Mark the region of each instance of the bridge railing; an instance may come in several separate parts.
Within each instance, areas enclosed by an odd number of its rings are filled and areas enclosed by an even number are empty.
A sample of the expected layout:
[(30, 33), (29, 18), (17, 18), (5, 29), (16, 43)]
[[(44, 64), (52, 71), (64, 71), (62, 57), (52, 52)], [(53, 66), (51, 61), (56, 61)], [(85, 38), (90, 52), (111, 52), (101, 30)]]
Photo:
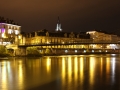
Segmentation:
[(63, 42), (65, 43), (61, 42), (56, 42), (42, 43), (28, 43), (18, 44), (21, 46), (30, 45), (34, 46), (35, 45), (64, 45), (77, 44), (120, 44), (120, 42), (114, 41), (82, 41), (80, 42)]

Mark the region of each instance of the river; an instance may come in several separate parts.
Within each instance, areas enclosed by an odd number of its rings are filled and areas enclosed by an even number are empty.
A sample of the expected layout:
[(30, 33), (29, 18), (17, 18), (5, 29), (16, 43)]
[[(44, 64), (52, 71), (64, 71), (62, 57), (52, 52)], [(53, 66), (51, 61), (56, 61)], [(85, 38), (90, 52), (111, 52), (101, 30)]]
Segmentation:
[(120, 55), (112, 54), (101, 55), (103, 54), (99, 55), (75, 55), (55, 56), (48, 56), (36, 58), (16, 57), (12, 57), (7, 60), (0, 60), (0, 90), (120, 90)]

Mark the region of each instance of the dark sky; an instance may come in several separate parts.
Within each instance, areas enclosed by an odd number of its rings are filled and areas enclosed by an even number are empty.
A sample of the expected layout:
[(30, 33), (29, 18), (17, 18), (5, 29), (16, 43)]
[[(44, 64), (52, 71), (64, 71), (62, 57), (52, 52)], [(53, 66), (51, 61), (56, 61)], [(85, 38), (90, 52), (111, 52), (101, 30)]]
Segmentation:
[(85, 31), (96, 29), (101, 30), (112, 32), (116, 32), (116, 33), (120, 31), (120, 0), (1, 0), (0, 3), (0, 16), (2, 16), (6, 18), (12, 19), (20, 25), (22, 26), (21, 30), (27, 32), (35, 31), (43, 29), (48, 29), (46, 30), (54, 31), (55, 30), (58, 16), (60, 17), (60, 19), (62, 26), (63, 31), (72, 31), (76, 32)]

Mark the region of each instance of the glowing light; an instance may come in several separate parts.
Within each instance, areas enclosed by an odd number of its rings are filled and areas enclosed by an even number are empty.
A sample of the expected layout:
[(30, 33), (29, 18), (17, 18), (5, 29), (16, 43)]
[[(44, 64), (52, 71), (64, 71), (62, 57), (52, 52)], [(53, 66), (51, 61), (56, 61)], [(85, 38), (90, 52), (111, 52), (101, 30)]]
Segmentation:
[(19, 33), (19, 31), (17, 30), (15, 30), (15, 34), (18, 35)]
[(117, 46), (114, 44), (110, 44), (110, 46)]
[(115, 72), (115, 64), (116, 66), (115, 62), (115, 58), (112, 58), (112, 76), (113, 74), (112, 79), (113, 83), (115, 80), (115, 76), (114, 78)]
[(63, 57), (62, 57), (62, 80), (63, 84), (62, 82), (63, 86), (65, 83), (65, 72), (66, 74), (65, 68), (65, 64), (66, 66), (65, 62), (65, 58)]
[(84, 50), (84, 53), (86, 53), (86, 50)]
[(83, 61), (83, 57), (81, 57), (80, 60), (80, 79), (82, 83), (83, 79), (83, 75), (84, 77), (83, 72), (83, 66), (84, 68), (83, 64), (84, 66)]
[(94, 50), (91, 51), (94, 52)]
[(74, 62), (74, 68), (75, 80), (77, 80), (78, 76), (78, 62), (77, 57), (75, 57)]
[(71, 57), (68, 57), (68, 82), (71, 83), (72, 77), (72, 62)]
[(6, 38), (5, 33), (2, 33), (2, 38)]
[(95, 58), (94, 57), (90, 57), (90, 84), (93, 84), (94, 82), (93, 78), (94, 80), (94, 73), (95, 69), (94, 71), (95, 67)]
[(1, 29), (3, 34), (4, 32), (5, 34), (5, 29), (4, 28)]
[(19, 34), (18, 39), (21, 39), (23, 37), (20, 35)]
[(51, 62), (51, 60), (48, 56), (47, 61), (47, 66), (46, 64), (47, 68), (47, 72), (51, 71), (50, 70)]
[(108, 75), (110, 71), (110, 58), (106, 58), (106, 69)]
[(8, 29), (8, 34), (12, 34), (13, 32), (13, 30), (12, 29)]
[(7, 87), (8, 89), (7, 84), (7, 73), (6, 62), (2, 62), (2, 66), (3, 65), (1, 72), (2, 71), (1, 75), (2, 77), (2, 81), (1, 79), (2, 85), (1, 84), (2, 88), (4, 88), (4, 90), (8, 90)]
[(77, 53), (77, 50), (75, 50), (75, 53)]
[(21, 90), (22, 88), (23, 90), (23, 67), (22, 69), (23, 65), (22, 67), (22, 61), (19, 61), (18, 72), (18, 79), (19, 83), (18, 84)]
[(69, 50), (65, 50), (65, 53), (69, 52), (67, 51)]

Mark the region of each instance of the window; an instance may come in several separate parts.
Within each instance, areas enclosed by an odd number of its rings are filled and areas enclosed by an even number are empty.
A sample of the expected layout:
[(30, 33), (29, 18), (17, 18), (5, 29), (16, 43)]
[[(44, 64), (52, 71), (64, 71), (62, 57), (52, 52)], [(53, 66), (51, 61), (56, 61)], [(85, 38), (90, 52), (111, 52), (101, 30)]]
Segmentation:
[(8, 34), (12, 34), (13, 32), (13, 30), (12, 29), (8, 29)]
[(15, 34), (18, 35), (19, 33), (19, 31), (17, 30), (15, 30)]

